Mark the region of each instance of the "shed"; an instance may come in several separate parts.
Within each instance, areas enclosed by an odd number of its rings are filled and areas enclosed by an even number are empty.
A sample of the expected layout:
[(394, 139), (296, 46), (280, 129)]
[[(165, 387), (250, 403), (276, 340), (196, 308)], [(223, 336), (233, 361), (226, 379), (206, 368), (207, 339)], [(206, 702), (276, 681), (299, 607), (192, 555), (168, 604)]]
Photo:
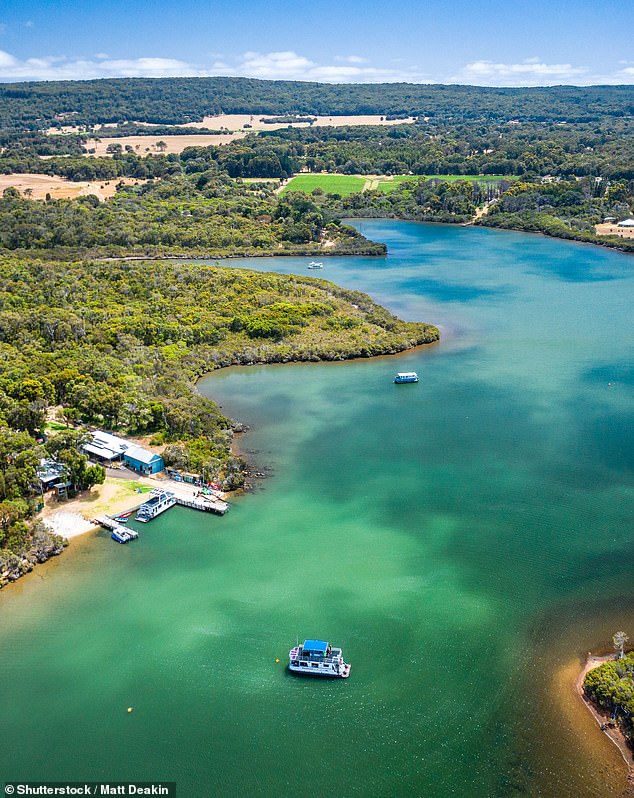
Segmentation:
[(136, 445), (130, 445), (123, 454), (125, 465), (135, 471), (142, 474), (152, 474), (160, 472), (164, 469), (164, 462), (161, 456)]

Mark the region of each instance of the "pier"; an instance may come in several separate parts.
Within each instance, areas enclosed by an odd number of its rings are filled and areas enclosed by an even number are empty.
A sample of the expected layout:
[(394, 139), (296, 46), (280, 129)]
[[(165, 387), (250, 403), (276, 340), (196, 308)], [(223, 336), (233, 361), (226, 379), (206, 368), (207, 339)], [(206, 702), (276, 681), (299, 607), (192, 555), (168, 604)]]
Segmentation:
[(224, 515), (228, 509), (228, 503), (217, 498), (206, 496), (202, 496), (191, 498), (182, 497), (177, 495), (175, 498), (178, 505), (183, 506), (202, 511), (216, 513), (214, 514)]
[(114, 531), (120, 533), (124, 532), (129, 533), (129, 530), (123, 525), (108, 516), (103, 517), (94, 519), (95, 523), (109, 530), (110, 531)]

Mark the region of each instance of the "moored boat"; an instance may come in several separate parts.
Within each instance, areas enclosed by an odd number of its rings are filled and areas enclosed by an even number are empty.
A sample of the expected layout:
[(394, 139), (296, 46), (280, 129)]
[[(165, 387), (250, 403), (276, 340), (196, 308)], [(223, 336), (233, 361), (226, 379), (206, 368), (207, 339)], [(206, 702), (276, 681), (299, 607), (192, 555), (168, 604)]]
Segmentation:
[(160, 489), (155, 489), (149, 495), (148, 499), (142, 504), (137, 513), (136, 520), (144, 523), (151, 520), (163, 512), (176, 504), (176, 499), (173, 493)]
[(419, 381), (418, 376), (416, 372), (400, 372), (402, 373), (397, 373), (394, 379), (394, 383), (398, 384), (405, 383), (415, 383)]
[(294, 673), (305, 675), (341, 678), (347, 678), (350, 673), (351, 665), (344, 662), (342, 650), (334, 647), (326, 641), (312, 639), (304, 640), (303, 645), (294, 647), (289, 653), (289, 670)]

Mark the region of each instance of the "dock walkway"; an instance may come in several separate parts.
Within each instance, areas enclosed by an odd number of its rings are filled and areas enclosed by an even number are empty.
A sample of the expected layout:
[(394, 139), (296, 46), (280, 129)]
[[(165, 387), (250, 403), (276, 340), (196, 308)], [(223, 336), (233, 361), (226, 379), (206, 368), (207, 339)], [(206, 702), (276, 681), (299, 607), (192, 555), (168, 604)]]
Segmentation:
[(187, 507), (206, 512), (211, 512), (222, 515), (226, 513), (228, 506), (226, 502), (214, 497), (206, 496), (200, 496), (191, 498), (176, 495), (175, 498), (178, 505)]

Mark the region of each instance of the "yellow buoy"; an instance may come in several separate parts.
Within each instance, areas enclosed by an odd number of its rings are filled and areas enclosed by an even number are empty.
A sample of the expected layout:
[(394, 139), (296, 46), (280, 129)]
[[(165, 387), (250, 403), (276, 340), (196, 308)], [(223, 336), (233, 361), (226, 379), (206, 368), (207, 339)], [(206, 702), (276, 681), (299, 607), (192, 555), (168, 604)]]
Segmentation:
[(133, 708), (132, 707), (128, 707), (127, 710), (128, 713), (132, 713), (133, 712)]
[(279, 663), (279, 659), (277, 658), (275, 659), (276, 663)]

